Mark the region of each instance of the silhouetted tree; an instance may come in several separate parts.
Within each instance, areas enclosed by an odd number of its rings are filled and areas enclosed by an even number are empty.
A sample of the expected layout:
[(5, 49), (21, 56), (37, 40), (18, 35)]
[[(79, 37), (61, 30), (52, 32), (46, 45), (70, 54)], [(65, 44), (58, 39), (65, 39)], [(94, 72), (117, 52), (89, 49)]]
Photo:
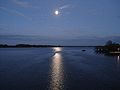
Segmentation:
[(112, 45), (114, 43), (110, 40), (106, 42), (106, 45)]

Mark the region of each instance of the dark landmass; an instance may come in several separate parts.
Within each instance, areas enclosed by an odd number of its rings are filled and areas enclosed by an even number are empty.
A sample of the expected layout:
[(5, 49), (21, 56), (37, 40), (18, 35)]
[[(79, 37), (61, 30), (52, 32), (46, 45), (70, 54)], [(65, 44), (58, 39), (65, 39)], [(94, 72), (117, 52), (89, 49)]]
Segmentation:
[(94, 46), (67, 46), (53, 45), (36, 45), (24, 44), (10, 45), (4, 44), (0, 44), (0, 48), (30, 48), (34, 47), (34, 48), (47, 47), (96, 47)]
[(24, 44), (11, 45), (4, 44), (0, 44), (0, 48), (32, 48), (33, 47), (37, 48), (42, 47), (61, 47), (59, 46), (55, 45), (57, 46), (53, 45), (36, 45)]
[(99, 54), (112, 55), (120, 55), (120, 44), (116, 43), (114, 43), (110, 40), (103, 46), (96, 46), (95, 48), (95, 52)]

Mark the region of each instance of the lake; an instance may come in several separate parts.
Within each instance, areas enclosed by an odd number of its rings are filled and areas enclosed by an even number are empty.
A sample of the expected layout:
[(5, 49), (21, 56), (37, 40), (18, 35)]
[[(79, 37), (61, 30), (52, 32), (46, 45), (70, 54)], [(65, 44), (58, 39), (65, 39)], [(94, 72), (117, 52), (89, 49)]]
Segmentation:
[[(120, 56), (108, 56), (97, 54), (94, 52), (94, 48), (90, 47), (62, 47), (60, 52), (55, 53), (53, 48), (0, 48), (0, 90), (120, 90)], [(82, 50), (86, 50), (87, 51), (82, 51)]]

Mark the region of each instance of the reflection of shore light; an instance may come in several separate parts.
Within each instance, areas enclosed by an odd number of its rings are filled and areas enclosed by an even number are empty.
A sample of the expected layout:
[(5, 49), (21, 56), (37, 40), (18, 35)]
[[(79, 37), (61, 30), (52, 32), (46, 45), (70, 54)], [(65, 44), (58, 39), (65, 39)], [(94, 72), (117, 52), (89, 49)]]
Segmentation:
[(117, 62), (119, 65), (120, 56), (118, 56), (117, 58)]
[(62, 48), (60, 47), (55, 47), (53, 48), (54, 52), (61, 52), (62, 50)]
[(119, 57), (118, 55), (118, 59), (119, 61)]
[(50, 90), (62, 90), (63, 88), (63, 70), (62, 61), (62, 57), (60, 53), (55, 53), (55, 55), (53, 57), (51, 67), (51, 77), (50, 86)]

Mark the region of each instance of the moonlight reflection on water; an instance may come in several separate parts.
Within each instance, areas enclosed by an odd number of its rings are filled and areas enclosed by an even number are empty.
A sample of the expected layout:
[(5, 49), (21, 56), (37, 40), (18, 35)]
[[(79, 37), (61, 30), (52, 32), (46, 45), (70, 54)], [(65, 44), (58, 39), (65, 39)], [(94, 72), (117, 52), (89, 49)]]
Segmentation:
[(50, 86), (50, 90), (62, 90), (63, 88), (63, 69), (62, 58), (61, 53), (55, 53), (55, 54), (52, 58), (51, 71), (51, 77)]
[(119, 67), (120, 61), (120, 56), (117, 56), (117, 63)]

